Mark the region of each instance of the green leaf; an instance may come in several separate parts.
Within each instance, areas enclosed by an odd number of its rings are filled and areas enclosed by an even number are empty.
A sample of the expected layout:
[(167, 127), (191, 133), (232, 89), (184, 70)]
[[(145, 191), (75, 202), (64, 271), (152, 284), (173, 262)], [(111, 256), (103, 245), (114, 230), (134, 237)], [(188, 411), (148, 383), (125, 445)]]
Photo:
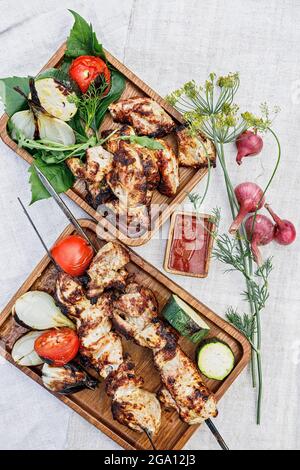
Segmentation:
[(86, 142), (88, 138), (87, 137), (84, 129), (82, 125), (81, 119), (79, 113), (76, 113), (75, 115), (68, 123), (75, 133), (76, 138), (76, 142)]
[(125, 84), (126, 84), (124, 76), (116, 70), (111, 70), (111, 85), (109, 93), (101, 100), (101, 105), (99, 108), (95, 117), (95, 124), (98, 129), (104, 117), (109, 105), (120, 98), (125, 88)]
[(134, 143), (146, 148), (154, 150), (164, 150), (164, 148), (162, 144), (156, 140), (153, 139), (145, 136), (129, 135), (131, 136), (121, 136), (120, 139), (123, 140), (128, 140), (132, 143)]
[(28, 108), (27, 104), (26, 99), (13, 89), (18, 86), (27, 96), (29, 92), (29, 77), (17, 77), (13, 76), (15, 77), (11, 77), (0, 79), (0, 96), (5, 108), (5, 111), (10, 117), (17, 112)]
[(58, 68), (53, 68), (47, 69), (41, 72), (36, 76), (36, 80), (47, 78), (52, 78), (64, 83), (68, 84), (70, 86), (71, 81), (68, 73), (69, 65), (68, 63), (65, 67), (62, 66)]
[(75, 21), (73, 27), (67, 40), (67, 48), (65, 53), (66, 57), (75, 58), (82, 55), (91, 55), (98, 56), (105, 60), (106, 60), (102, 45), (98, 41), (91, 24), (89, 25), (79, 14), (72, 10), (69, 10), (74, 17)]
[(47, 190), (45, 189), (38, 176), (35, 170), (36, 165), (43, 173), (58, 193), (62, 193), (66, 191), (71, 188), (73, 184), (75, 179), (72, 173), (65, 163), (53, 164), (48, 164), (43, 161), (40, 156), (37, 156), (34, 162), (29, 169), (30, 176), (29, 180), (31, 187), (32, 198), (30, 205), (37, 201), (51, 197)]

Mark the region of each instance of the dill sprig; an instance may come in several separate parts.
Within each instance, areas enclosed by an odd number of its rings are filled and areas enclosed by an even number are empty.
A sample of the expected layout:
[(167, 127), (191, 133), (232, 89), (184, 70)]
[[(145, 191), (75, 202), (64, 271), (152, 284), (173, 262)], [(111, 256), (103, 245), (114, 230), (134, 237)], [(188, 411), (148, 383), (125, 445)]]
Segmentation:
[(84, 124), (84, 128), (86, 135), (90, 135), (89, 134), (91, 128), (94, 132), (97, 137), (98, 130), (95, 119), (98, 111), (102, 103), (104, 97), (104, 93), (107, 88), (107, 83), (103, 77), (99, 76), (98, 78), (91, 83), (86, 93), (79, 96), (70, 96), (69, 99), (76, 104), (80, 118)]
[(255, 320), (254, 316), (246, 313), (240, 314), (233, 307), (229, 307), (226, 312), (226, 316), (227, 320), (235, 326), (249, 341), (254, 349), (256, 349), (252, 341), (253, 336), (256, 331), (256, 327)]
[[(196, 135), (201, 133), (214, 142), (219, 163), (223, 172), (232, 218), (235, 219), (239, 206), (228, 170), (225, 155), (225, 145), (235, 141), (240, 134), (248, 129), (252, 129), (256, 132), (269, 132), (276, 142), (278, 153), (275, 167), (263, 192), (264, 196), (271, 184), (277, 171), (281, 156), (281, 151), (279, 139), (271, 127), (275, 116), (280, 111), (277, 106), (271, 112), (265, 102), (260, 105), (260, 115), (256, 115), (249, 111), (241, 112), (234, 100), (240, 85), (239, 73), (233, 73), (217, 78), (215, 74), (211, 73), (203, 86), (199, 85), (193, 80), (188, 82), (167, 97), (168, 102), (181, 112), (192, 134)], [(255, 324), (255, 331), (252, 327), (249, 338), (253, 347), (251, 366), (252, 370), (253, 387), (258, 380), (257, 424), (260, 422), (262, 395), (262, 385), (261, 342), (262, 338), (261, 331), (260, 314), (265, 306), (269, 296), (268, 278), (272, 269), (271, 259), (266, 260), (263, 266), (254, 271), (254, 260), (252, 255), (250, 242), (247, 237), (243, 223), (235, 239), (226, 234), (219, 235), (217, 230), (212, 234), (215, 241), (213, 256), (227, 266), (226, 272), (237, 271), (243, 275), (246, 283), (246, 288), (242, 294), (249, 304), (249, 317), (230, 315), (230, 319), (240, 329), (243, 322), (252, 319)], [(207, 184), (203, 196), (197, 195), (189, 195), (190, 200), (198, 212), (207, 194), (210, 175), (209, 171)], [(219, 221), (219, 212), (216, 217)]]

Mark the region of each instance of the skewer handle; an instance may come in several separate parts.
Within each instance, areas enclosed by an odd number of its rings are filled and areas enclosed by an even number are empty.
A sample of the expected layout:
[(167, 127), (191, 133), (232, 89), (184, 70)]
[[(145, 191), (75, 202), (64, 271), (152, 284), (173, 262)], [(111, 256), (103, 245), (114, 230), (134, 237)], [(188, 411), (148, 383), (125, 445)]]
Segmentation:
[(218, 442), (222, 450), (230, 450), (219, 432), (214, 424), (211, 420), (212, 419), (207, 419), (205, 422), (208, 427)]

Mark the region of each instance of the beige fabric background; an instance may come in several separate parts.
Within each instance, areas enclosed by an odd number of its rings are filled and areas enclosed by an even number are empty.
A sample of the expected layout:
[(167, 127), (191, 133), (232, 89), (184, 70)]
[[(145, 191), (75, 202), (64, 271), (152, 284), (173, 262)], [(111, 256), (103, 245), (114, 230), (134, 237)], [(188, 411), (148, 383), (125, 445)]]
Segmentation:
[[(213, 0), (209, 1), (197, 0), (130, 0), (88, 1), (46, 0), (9, 1), (0, 0), (0, 76), (35, 74), (65, 39), (72, 23), (66, 8), (72, 8), (92, 21), (99, 38), (109, 50), (162, 95), (192, 78), (203, 82), (209, 72), (224, 73), (238, 70), (242, 76), (238, 100), (246, 108), (257, 111), (259, 103), (265, 100), (271, 105), (279, 105), (282, 110), (275, 123), (283, 148), (282, 164), (267, 198), (283, 215), (298, 224), (300, 199), (299, 180), (300, 71), (299, 65), (300, 23), (300, 3), (296, 0)], [(263, 316), (263, 350), (265, 397), (263, 411), (263, 425), (255, 426), (255, 401), (248, 370), (237, 380), (221, 402), (217, 425), (232, 449), (300, 449), (299, 414), (300, 307), (299, 282), (300, 257), (298, 240), (294, 245), (284, 248), (272, 245), (264, 249), (264, 255), (274, 254), (274, 270), (271, 280), (271, 297)], [(116, 449), (117, 445), (4, 361), (0, 359), (0, 449)], [(4, 306), (28, 275), (44, 253), (22, 213), (16, 199), (19, 195), (25, 203), (30, 201), (27, 165), (1, 143), (0, 148), (0, 212), (1, 218), (0, 241), (0, 307)], [(244, 286), (236, 274), (223, 274), (223, 267), (214, 261), (207, 280), (197, 280), (174, 276), (175, 280), (222, 316), (229, 304), (244, 308), (240, 293)], [(234, 162), (235, 148), (228, 149), (227, 157), (234, 183), (249, 179), (265, 184), (275, 162), (275, 148), (270, 138), (266, 138), (262, 157), (249, 159), (238, 169)], [(66, 225), (66, 220), (54, 203), (48, 200), (35, 204), (30, 211), (49, 245)], [(217, 205), (222, 208), (224, 230), (230, 221), (221, 171), (217, 167), (203, 210), (208, 211)], [(162, 270), (165, 241), (161, 236), (136, 251)], [(219, 449), (205, 425), (188, 442), (186, 449)], [(85, 215), (73, 204), (68, 203), (78, 217)], [(201, 194), (205, 185), (202, 181), (197, 188)], [(168, 232), (166, 223), (162, 235)]]

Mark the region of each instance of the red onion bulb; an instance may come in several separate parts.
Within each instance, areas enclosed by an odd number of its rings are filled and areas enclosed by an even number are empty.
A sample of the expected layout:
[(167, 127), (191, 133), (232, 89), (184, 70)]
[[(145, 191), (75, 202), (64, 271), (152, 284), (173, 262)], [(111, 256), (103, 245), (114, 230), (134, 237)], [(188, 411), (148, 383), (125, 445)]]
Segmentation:
[(235, 194), (240, 207), (239, 212), (237, 216), (231, 225), (228, 231), (232, 234), (235, 234), (238, 230), (244, 219), (247, 214), (254, 212), (262, 207), (265, 201), (265, 199), (263, 195), (263, 191), (257, 184), (249, 182), (245, 182), (238, 185), (235, 189)]
[(245, 228), (249, 241), (250, 241), (253, 257), (256, 263), (260, 266), (262, 265), (262, 257), (259, 249), (258, 248), (259, 246), (266, 245), (272, 241), (274, 237), (274, 231), (275, 227), (271, 220), (267, 217), (260, 214), (256, 214), (249, 217), (245, 224)]
[(263, 142), (262, 137), (252, 131), (247, 130), (238, 137), (236, 141), (236, 146), (238, 151), (236, 161), (240, 165), (242, 162), (242, 158), (250, 156), (254, 156), (260, 153), (263, 147)]
[(291, 221), (285, 220), (280, 219), (274, 212), (270, 207), (268, 203), (264, 205), (272, 217), (275, 223), (275, 227), (274, 240), (278, 243), (282, 245), (288, 245), (294, 242), (296, 238), (296, 231), (295, 227)]

